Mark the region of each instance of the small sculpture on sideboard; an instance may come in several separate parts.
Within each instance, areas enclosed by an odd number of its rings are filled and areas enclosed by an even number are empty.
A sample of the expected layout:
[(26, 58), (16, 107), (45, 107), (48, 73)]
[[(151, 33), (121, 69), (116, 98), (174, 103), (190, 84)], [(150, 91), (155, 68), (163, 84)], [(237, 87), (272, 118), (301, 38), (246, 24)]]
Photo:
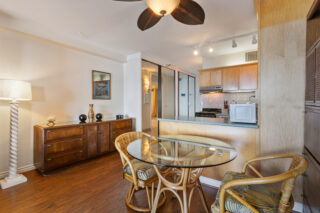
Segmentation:
[(80, 123), (86, 123), (87, 117), (85, 114), (81, 114), (79, 117)]
[(47, 126), (51, 127), (55, 125), (55, 123), (56, 117), (54, 115), (50, 115), (47, 119), (48, 121)]
[(104, 116), (100, 113), (97, 113), (96, 116), (96, 120), (97, 122), (101, 122), (103, 117)]

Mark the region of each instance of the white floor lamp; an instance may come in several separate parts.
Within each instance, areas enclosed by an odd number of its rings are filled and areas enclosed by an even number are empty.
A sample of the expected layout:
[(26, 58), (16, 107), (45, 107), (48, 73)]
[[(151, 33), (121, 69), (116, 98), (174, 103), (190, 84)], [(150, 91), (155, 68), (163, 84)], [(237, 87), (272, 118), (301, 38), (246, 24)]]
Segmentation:
[(27, 181), (27, 178), (21, 174), (17, 174), (17, 164), (18, 142), (18, 111), (19, 105), (18, 101), (28, 101), (32, 99), (31, 88), (30, 83), (22, 81), (12, 80), (0, 80), (0, 100), (10, 100), (10, 138), (9, 173), (8, 177), (0, 181), (1, 188), (4, 189), (14, 186)]

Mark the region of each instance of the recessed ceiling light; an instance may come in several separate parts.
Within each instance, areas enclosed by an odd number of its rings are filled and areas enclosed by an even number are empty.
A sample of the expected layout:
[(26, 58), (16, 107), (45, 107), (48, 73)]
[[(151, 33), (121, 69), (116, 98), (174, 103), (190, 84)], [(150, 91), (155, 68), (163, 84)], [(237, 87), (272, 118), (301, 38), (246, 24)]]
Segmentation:
[(194, 50), (193, 53), (195, 56), (199, 55), (199, 51), (198, 50)]
[(211, 53), (215, 50), (211, 47), (208, 49), (209, 53)]

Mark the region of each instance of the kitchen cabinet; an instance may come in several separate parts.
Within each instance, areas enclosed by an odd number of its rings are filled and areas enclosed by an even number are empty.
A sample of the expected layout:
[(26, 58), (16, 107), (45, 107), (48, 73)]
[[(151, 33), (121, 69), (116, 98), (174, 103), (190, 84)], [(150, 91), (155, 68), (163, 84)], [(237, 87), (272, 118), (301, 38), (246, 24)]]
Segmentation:
[(252, 64), (250, 65), (245, 65), (240, 67), (239, 80), (239, 89), (242, 90), (255, 90), (257, 89), (258, 75), (257, 70), (258, 72), (258, 65), (256, 64)]
[[(220, 68), (216, 68), (211, 70), (204, 70), (200, 71), (199, 76), (199, 80), (200, 88), (205, 88), (218, 86), (222, 86), (224, 92), (234, 92), (249, 91), (253, 91), (257, 89), (258, 85), (258, 63), (247, 64), (227, 67)], [(319, 85), (319, 92), (320, 90), (320, 83)], [(320, 94), (319, 99), (320, 101)]]
[(217, 86), (221, 86), (222, 82), (222, 70), (210, 70), (206, 71), (201, 71), (199, 75), (199, 80), (200, 88), (213, 87)]
[(209, 71), (201, 71), (199, 74), (199, 82), (200, 88), (210, 87), (211, 76), (211, 72)]
[(306, 104), (314, 104), (315, 100), (315, 82), (316, 64), (316, 51), (314, 48), (311, 53), (307, 56), (306, 61), (306, 85), (305, 96), (305, 100)]
[(239, 87), (239, 76), (240, 68), (238, 67), (232, 67), (228, 68), (225, 68), (223, 71), (223, 81), (222, 85), (223, 87), (223, 91), (229, 92), (230, 91), (238, 91)]

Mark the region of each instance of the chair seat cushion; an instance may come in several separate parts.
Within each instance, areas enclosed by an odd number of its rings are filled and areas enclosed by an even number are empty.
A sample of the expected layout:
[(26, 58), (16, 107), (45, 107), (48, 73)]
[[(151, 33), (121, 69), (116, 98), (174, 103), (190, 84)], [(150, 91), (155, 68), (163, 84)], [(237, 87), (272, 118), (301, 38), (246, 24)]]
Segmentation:
[[(267, 213), (278, 213), (278, 207), (280, 199), (280, 192), (274, 188), (271, 184), (265, 184), (263, 185), (249, 185), (232, 187), (231, 190), (238, 194), (241, 198), (247, 202), (255, 208), (260, 212)], [(251, 213), (253, 212), (233, 197), (226, 192), (225, 205), (225, 210), (234, 213)], [(224, 177), (222, 181), (222, 185), (232, 180), (235, 180), (247, 178), (251, 178), (253, 177), (241, 173), (231, 172), (227, 172)], [(219, 212), (219, 199), (220, 189), (217, 194), (216, 201), (216, 206), (212, 205), (212, 212)]]
[[(136, 159), (132, 159), (131, 162), (136, 173), (138, 179), (146, 181), (147, 180), (155, 176), (156, 175), (156, 171), (155, 170), (151, 164), (145, 163)], [(130, 175), (132, 175), (132, 172), (129, 166), (130, 165), (127, 165), (124, 170), (124, 172)]]

